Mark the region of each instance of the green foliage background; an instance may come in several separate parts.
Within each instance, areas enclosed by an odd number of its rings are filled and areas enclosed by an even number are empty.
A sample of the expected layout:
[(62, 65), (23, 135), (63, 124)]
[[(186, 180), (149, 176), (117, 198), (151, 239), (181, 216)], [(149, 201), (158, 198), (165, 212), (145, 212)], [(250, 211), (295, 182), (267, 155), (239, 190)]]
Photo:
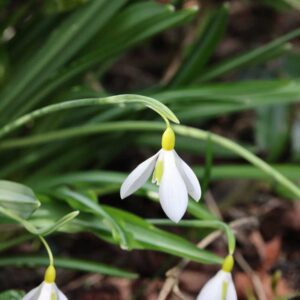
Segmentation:
[[(300, 191), (295, 181), (299, 180), (299, 117), (291, 112), (300, 95), (298, 72), (288, 68), (277, 76), (267, 78), (248, 78), (241, 81), (223, 81), (226, 77), (275, 59), (299, 66), (299, 58), (290, 43), (300, 35), (300, 29), (296, 29), (255, 48), (216, 63), (212, 58), (226, 31), (230, 8), (228, 4), (214, 5), (199, 12), (196, 7), (183, 8), (180, 0), (170, 4), (163, 4), (153, 1), (100, 0), (72, 1), (46, 1), (38, 7), (35, 1), (14, 2), (1, 0), (0, 11), (2, 39), (0, 50), (0, 124), (1, 178), (30, 186), (35, 196), (4, 181), (0, 184), (2, 206), (14, 215), (2, 211), (0, 222), (20, 224), (28, 230), (20, 231), (18, 225), (9, 232), (2, 228), (0, 251), (3, 251), (33, 238), (37, 233), (45, 236), (54, 232), (70, 233), (89, 232), (106, 241), (128, 249), (145, 249), (156, 250), (204, 263), (221, 263), (221, 257), (200, 249), (185, 239), (155, 226), (151, 222), (129, 212), (100, 202), (106, 196), (118, 197), (119, 188), (129, 169), (123, 165), (111, 172), (110, 167), (121, 162), (124, 152), (138, 154), (140, 148), (155, 152), (160, 146), (160, 135), (164, 127), (159, 117), (139, 103), (128, 103), (125, 96), (120, 96), (120, 102), (89, 105), (79, 107), (69, 105), (68, 109), (60, 109), (37, 119), (29, 113), (43, 107), (72, 100), (101, 99), (117, 93), (138, 94), (153, 98), (168, 106), (187, 127), (180, 125), (173, 126), (179, 135), (176, 147), (178, 151), (206, 161), (204, 166), (194, 165), (205, 190), (211, 181), (236, 178), (264, 180), (285, 199), (300, 199)], [(156, 36), (170, 29), (192, 26), (200, 12), (201, 17), (192, 41), (182, 51), (183, 56), (176, 71), (172, 76), (142, 90), (110, 91), (106, 89), (104, 80), (114, 63), (134, 48), (148, 43)], [(195, 128), (220, 116), (251, 109), (256, 111), (255, 141), (251, 144), (237, 144), (221, 137)], [(56, 266), (133, 278), (138, 275), (111, 266), (72, 259), (56, 258)], [(224, 227), (202, 204), (190, 202), (188, 211), (191, 217)], [(0, 265), (45, 265), (48, 261), (43, 257), (20, 257), (0, 257)], [(298, 4), (293, 1), (263, 1), (276, 9), (298, 9)], [(158, 201), (154, 186), (146, 185), (137, 195)], [(283, 163), (279, 159), (290, 145), (290, 158)], [(238, 166), (225, 161), (242, 157)], [(253, 154), (267, 153), (264, 162)], [(80, 215), (73, 219), (72, 211), (80, 211)], [(221, 164), (213, 165), (213, 158), (220, 160)], [(17, 125), (25, 114), (29, 118)]]

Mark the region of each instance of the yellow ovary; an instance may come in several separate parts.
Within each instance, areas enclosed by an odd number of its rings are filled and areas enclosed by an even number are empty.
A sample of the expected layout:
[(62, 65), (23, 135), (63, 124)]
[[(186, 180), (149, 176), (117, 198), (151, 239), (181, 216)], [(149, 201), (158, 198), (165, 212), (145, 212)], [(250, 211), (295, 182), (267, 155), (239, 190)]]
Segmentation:
[(234, 264), (234, 260), (232, 255), (228, 255), (224, 260), (222, 267), (222, 270), (229, 273), (232, 271)]
[(50, 265), (46, 270), (44, 280), (47, 283), (54, 283), (56, 278), (56, 271), (53, 265)]
[(175, 134), (171, 127), (168, 127), (165, 131), (162, 136), (162, 148), (165, 150), (169, 151), (174, 149), (175, 145)]

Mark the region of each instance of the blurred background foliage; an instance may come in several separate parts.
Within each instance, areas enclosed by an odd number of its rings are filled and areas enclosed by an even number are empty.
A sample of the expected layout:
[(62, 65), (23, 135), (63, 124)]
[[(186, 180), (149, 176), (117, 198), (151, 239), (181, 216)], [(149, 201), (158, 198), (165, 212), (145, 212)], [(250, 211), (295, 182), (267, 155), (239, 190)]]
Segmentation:
[[(0, 123), (1, 127), (23, 115), (43, 106), (69, 100), (131, 93), (154, 97), (171, 108), (183, 124), (209, 130), (233, 140), (274, 166), (285, 176), (296, 183), (300, 178), (300, 109), (298, 101), (300, 97), (299, 10), (300, 4), (298, 0), (230, 1), (191, 1), (61, 0), (29, 1), (0, 0), (1, 35), (0, 52)], [(199, 249), (187, 240), (197, 241), (209, 231), (179, 231), (186, 239), (155, 227), (145, 219), (163, 217), (158, 204), (149, 203), (148, 198), (157, 202), (157, 196), (152, 186), (148, 185), (133, 198), (120, 202), (118, 194), (119, 187), (129, 170), (160, 147), (160, 131), (140, 128), (138, 120), (150, 122), (160, 120), (154, 113), (136, 106), (110, 105), (61, 111), (32, 122), (1, 140), (1, 178), (26, 184), (34, 190), (41, 205), (28, 220), (37, 227), (51, 226), (60, 218), (74, 209), (82, 212), (75, 220), (58, 228), (61, 232), (76, 233), (89, 232), (107, 242), (118, 244), (123, 248), (157, 250), (201, 262), (220, 263), (219, 256)], [(230, 208), (257, 196), (257, 191), (284, 199), (295, 199), (294, 195), (274, 182), (254, 166), (247, 163), (236, 154), (211, 142), (194, 140), (187, 136), (179, 136), (176, 148), (195, 168), (205, 191), (209, 188), (220, 202), (221, 212), (226, 214)], [(81, 235), (63, 241), (60, 235), (54, 235), (52, 243), (58, 255), (105, 261), (107, 265), (58, 258), (57, 266), (133, 278), (140, 270), (120, 259), (116, 262), (108, 255), (112, 248), (102, 242), (94, 255), (84, 255), (85, 247), (79, 243)], [(33, 238), (12, 223), (7, 231), (8, 220), (1, 216), (1, 250), (6, 251)], [(11, 258), (4, 255), (0, 260), (0, 265), (45, 265), (44, 257), (25, 257)], [(214, 220), (218, 218), (202, 204), (189, 203), (189, 215), (204, 220)], [(120, 130), (124, 121), (133, 121), (132, 131)], [(168, 256), (164, 267), (159, 269), (160, 276), (175, 259)], [(18, 287), (19, 281), (3, 285), (2, 289)], [(30, 254), (37, 250), (37, 244), (30, 244)], [(248, 193), (241, 191), (241, 178)], [(115, 125), (119, 129), (104, 132)], [(26, 280), (31, 287), (34, 281)], [(229, 218), (237, 218), (233, 213)], [(123, 267), (133, 271), (123, 271)]]

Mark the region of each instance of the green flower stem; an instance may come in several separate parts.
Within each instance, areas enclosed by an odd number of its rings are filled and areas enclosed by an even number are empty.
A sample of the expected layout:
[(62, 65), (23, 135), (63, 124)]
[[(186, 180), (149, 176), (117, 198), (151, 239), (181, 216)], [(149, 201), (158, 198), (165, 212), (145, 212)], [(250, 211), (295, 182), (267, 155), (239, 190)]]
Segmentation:
[[(35, 235), (37, 235), (45, 247), (45, 248), (47, 251), (49, 257), (49, 261), (50, 265), (53, 265), (54, 259), (53, 261), (53, 256), (50, 248), (48, 244), (44, 238), (40, 235), (38, 230), (36, 227), (26, 220), (20, 217), (16, 214), (11, 211), (4, 208), (0, 206), (0, 213), (14, 220), (20, 224), (24, 226), (24, 228), (32, 234)], [(16, 241), (19, 242), (19, 240)]]
[[(12, 139), (4, 141), (0, 144), (0, 149), (8, 149), (29, 146), (73, 137), (106, 132), (119, 131), (160, 131), (166, 128), (164, 124), (157, 122), (131, 121), (125, 121), (123, 122), (112, 122), (93, 125), (89, 125), (60, 130), (47, 133), (47, 135), (43, 134), (37, 135), (31, 137), (25, 138)], [(211, 142), (221, 146), (237, 154), (258, 168), (283, 187), (295, 195), (296, 199), (300, 199), (300, 188), (287, 178), (275, 169), (258, 157), (246, 149), (231, 140), (209, 132), (191, 127), (179, 125), (173, 125), (172, 127), (177, 134), (206, 141), (209, 138)], [(0, 131), (0, 137), (1, 135), (1, 129)]]
[(132, 95), (129, 94), (125, 95), (112, 96), (103, 98), (91, 98), (75, 100), (68, 101), (50, 105), (36, 110), (21, 117), (9, 123), (0, 129), (0, 138), (21, 127), (27, 123), (46, 115), (56, 112), (80, 107), (91, 106), (95, 106), (111, 104), (119, 105), (130, 104), (141, 104), (151, 109), (159, 114), (163, 119), (166, 123), (167, 126), (169, 126), (169, 120), (175, 123), (179, 123), (179, 121), (172, 111), (162, 103), (152, 98), (138, 95)]
[(234, 234), (231, 228), (226, 224), (220, 221), (210, 220), (211, 221), (191, 220), (181, 220), (179, 223), (175, 224), (171, 221), (166, 219), (148, 219), (149, 222), (155, 225), (174, 226), (186, 227), (205, 228), (211, 228), (221, 230), (226, 234), (228, 245), (228, 251), (230, 255), (233, 255), (235, 250), (236, 244), (236, 242)]
[(50, 247), (46, 240), (41, 236), (39, 236), (39, 238), (43, 244), (47, 252), (49, 259), (49, 264), (50, 266), (54, 266), (54, 260), (52, 252)]

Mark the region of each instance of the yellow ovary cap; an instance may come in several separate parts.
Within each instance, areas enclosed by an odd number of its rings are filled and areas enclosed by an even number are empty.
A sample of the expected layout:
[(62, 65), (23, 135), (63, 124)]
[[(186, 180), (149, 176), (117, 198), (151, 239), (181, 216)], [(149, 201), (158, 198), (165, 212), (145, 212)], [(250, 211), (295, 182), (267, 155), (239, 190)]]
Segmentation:
[(44, 280), (47, 283), (54, 283), (56, 278), (56, 271), (53, 265), (50, 265), (46, 270)]
[(234, 259), (232, 255), (228, 255), (224, 260), (222, 267), (222, 270), (229, 273), (231, 272), (234, 266)]
[(167, 127), (167, 128), (163, 134), (162, 137), (162, 148), (169, 151), (174, 149), (175, 145), (175, 134), (171, 127)]

